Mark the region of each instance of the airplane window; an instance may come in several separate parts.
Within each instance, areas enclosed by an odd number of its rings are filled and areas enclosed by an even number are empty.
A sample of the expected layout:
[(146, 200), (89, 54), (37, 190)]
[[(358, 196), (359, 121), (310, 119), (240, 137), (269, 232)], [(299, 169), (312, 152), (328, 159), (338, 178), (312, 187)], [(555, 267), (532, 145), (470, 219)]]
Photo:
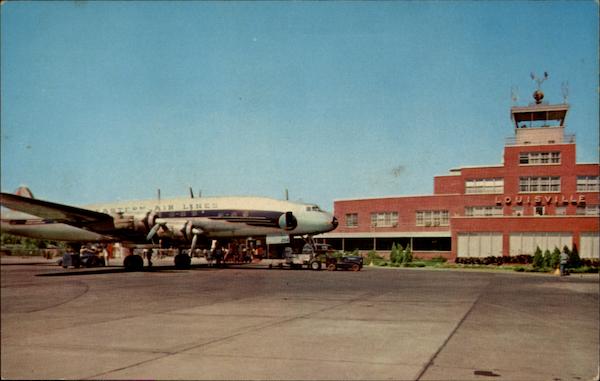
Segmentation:
[(311, 207), (309, 206), (307, 206), (306, 209), (306, 211), (311, 211)]
[(315, 206), (312, 207), (312, 210), (315, 211), (321, 211), (319, 207), (315, 205)]

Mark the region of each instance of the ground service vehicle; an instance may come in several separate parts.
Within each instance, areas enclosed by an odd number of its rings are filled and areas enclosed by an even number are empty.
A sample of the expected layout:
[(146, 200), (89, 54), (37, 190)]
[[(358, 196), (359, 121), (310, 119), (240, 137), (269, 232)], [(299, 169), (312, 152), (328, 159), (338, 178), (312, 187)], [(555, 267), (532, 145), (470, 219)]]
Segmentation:
[(319, 254), (314, 251), (312, 247), (305, 246), (301, 253), (294, 253), (290, 247), (287, 247), (284, 252), (284, 258), (285, 264), (291, 268), (295, 269), (299, 269), (305, 266), (313, 270), (320, 270), (322, 264), (321, 259)]
[(63, 255), (63, 257), (57, 261), (57, 264), (65, 268), (72, 266), (76, 268), (83, 267), (97, 267), (106, 265), (104, 258), (99, 257), (96, 253), (87, 252), (82, 254), (70, 253), (68, 252)]
[(345, 256), (338, 258), (329, 255), (326, 259), (326, 266), (327, 270), (332, 271), (339, 269), (349, 270), (356, 271), (360, 271), (363, 266), (363, 258), (360, 256)]

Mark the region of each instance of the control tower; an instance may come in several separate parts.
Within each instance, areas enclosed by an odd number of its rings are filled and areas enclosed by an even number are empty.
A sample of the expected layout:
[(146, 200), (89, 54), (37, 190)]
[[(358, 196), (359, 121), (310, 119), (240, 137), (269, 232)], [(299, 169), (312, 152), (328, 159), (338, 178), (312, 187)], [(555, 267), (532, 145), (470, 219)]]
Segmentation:
[[(537, 80), (538, 84), (538, 88), (533, 94), (534, 101), (527, 106), (521, 107), (516, 106), (511, 108), (511, 116), (515, 126), (515, 139), (511, 143), (518, 145), (531, 145), (562, 144), (575, 143), (574, 135), (565, 135), (564, 132), (566, 115), (569, 109), (569, 105), (565, 102), (561, 104), (550, 104), (543, 102), (544, 94), (540, 89), (540, 85), (547, 77), (546, 72), (543, 80)], [(535, 79), (533, 73), (531, 78)]]

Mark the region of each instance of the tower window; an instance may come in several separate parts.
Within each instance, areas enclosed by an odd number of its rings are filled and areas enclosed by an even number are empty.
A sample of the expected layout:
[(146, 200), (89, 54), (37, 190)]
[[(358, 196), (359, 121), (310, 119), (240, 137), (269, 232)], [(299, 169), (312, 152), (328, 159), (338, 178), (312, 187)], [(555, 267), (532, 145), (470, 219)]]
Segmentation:
[(560, 177), (521, 177), (519, 183), (519, 193), (544, 192), (560, 192), (561, 188)]
[(538, 165), (561, 164), (561, 152), (521, 152), (519, 156), (519, 165)]

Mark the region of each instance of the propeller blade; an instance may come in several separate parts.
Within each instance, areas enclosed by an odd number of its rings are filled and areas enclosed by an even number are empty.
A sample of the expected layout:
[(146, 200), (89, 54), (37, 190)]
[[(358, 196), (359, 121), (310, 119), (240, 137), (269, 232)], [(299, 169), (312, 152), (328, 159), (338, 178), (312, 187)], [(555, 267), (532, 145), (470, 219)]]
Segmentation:
[(190, 256), (192, 256), (197, 243), (198, 235), (196, 234), (195, 233), (192, 239), (190, 251)]
[(161, 225), (157, 223), (157, 224), (154, 225), (148, 234), (146, 238), (148, 241), (152, 240), (152, 239), (159, 229), (160, 229)]

